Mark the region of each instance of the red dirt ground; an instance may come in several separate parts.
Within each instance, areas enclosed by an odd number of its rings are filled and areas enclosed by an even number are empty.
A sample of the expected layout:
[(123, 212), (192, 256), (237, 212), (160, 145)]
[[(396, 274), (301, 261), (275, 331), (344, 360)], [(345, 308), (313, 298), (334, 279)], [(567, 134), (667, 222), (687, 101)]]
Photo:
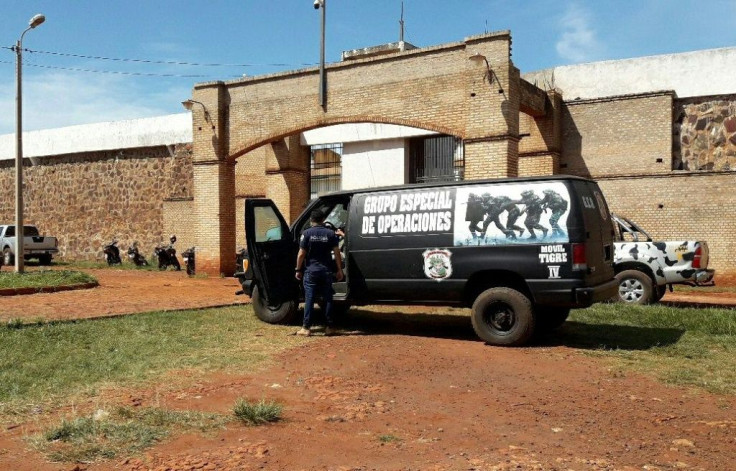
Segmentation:
[[(0, 468), (24, 470), (120, 469), (136, 471), (146, 469), (298, 470), (303, 469), (357, 470), (667, 470), (671, 469), (736, 470), (736, 398), (663, 385), (646, 376), (609, 370), (605, 361), (585, 356), (581, 350), (564, 346), (538, 346), (520, 349), (486, 347), (474, 337), (469, 321), (459, 318), (440, 330), (405, 324), (390, 332), (373, 331), (362, 335), (305, 338), (303, 345), (278, 356), (270, 368), (237, 376), (216, 376), (189, 389), (162, 394), (156, 390), (120, 400), (137, 404), (229, 413), (237, 397), (274, 399), (284, 405), (284, 420), (271, 426), (249, 427), (232, 424), (214, 436), (186, 435), (160, 445), (133, 459), (99, 464), (62, 465), (49, 463), (24, 447), (22, 427), (0, 430)], [(110, 270), (96, 270), (101, 287), (90, 290), (0, 299), (0, 320), (22, 317), (60, 319), (245, 302), (232, 294), (239, 287), (234, 279), (189, 279), (183, 273)], [(688, 300), (736, 306), (736, 293), (713, 296), (667, 293), (665, 302)], [(404, 310), (421, 315), (422, 307)]]

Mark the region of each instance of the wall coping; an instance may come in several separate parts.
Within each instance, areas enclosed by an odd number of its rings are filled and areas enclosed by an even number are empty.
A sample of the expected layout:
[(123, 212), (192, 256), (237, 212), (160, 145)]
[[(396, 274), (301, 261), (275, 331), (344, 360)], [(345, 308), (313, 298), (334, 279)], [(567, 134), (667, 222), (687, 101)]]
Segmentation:
[[(325, 70), (334, 70), (354, 67), (358, 65), (374, 62), (382, 62), (403, 59), (410, 56), (417, 56), (433, 54), (440, 52), (464, 48), (469, 44), (482, 42), (486, 40), (505, 39), (510, 39), (510, 31), (506, 30), (466, 37), (463, 41), (452, 42), (439, 45), (418, 48), (375, 56), (325, 64)], [(294, 77), (319, 73), (319, 66), (311, 67), (248, 77), (238, 78), (226, 81), (211, 81), (194, 84), (194, 90), (198, 90), (223, 86), (229, 87), (281, 79), (285, 77)]]
[[(53, 156), (89, 152), (192, 143), (192, 118), (190, 113), (179, 113), (169, 115), (129, 120), (102, 122), (27, 132), (23, 132), (23, 150), (24, 158)], [(0, 135), (0, 161), (15, 159), (16, 137), (14, 133)]]

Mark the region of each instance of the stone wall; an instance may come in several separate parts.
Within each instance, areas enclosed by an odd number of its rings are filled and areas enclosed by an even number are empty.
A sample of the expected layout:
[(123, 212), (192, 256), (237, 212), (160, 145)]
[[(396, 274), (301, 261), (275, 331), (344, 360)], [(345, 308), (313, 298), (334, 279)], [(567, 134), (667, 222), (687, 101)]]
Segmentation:
[(736, 170), (736, 94), (716, 97), (705, 97), (677, 100), (675, 104), (676, 118), (673, 127), (673, 169), (680, 170), (703, 171), (725, 171)]
[[(59, 258), (93, 260), (102, 258), (102, 246), (115, 237), (120, 241), (120, 247), (125, 250), (135, 240), (139, 241), (142, 252), (149, 258), (155, 244), (162, 242), (170, 234), (164, 233), (164, 200), (192, 198), (192, 156), (190, 143), (174, 146), (166, 146), (73, 154), (35, 159), (24, 161), (24, 217), (26, 224), (36, 224), (42, 233), (59, 237)], [(14, 160), (0, 161), (0, 222), (13, 223), (15, 216), (15, 183)]]

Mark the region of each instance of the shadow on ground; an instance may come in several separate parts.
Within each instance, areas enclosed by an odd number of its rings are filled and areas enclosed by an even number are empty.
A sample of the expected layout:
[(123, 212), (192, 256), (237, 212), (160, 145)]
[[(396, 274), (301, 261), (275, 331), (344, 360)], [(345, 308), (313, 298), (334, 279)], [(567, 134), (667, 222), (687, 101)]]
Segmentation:
[[(533, 347), (566, 346), (571, 348), (595, 350), (644, 350), (677, 343), (684, 333), (683, 329), (629, 326), (612, 324), (592, 324), (569, 321), (559, 328), (538, 337), (529, 345)], [(405, 335), (469, 341), (480, 341), (473, 330), (469, 316), (454, 314), (428, 313), (419, 311), (410, 313), (395, 311), (377, 312), (358, 308), (354, 308), (340, 324), (343, 330), (353, 335)]]

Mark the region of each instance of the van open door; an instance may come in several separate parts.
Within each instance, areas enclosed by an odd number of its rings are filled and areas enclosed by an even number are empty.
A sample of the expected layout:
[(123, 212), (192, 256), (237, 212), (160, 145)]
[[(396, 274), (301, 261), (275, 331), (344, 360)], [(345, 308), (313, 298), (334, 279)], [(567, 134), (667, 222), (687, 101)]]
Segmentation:
[(288, 322), (293, 315), (298, 301), (298, 285), (294, 275), (297, 248), (288, 225), (274, 203), (269, 199), (245, 199), (245, 228), (248, 256), (254, 273), (255, 283), (253, 294), (253, 305), (258, 317), (267, 322), (273, 323)]

